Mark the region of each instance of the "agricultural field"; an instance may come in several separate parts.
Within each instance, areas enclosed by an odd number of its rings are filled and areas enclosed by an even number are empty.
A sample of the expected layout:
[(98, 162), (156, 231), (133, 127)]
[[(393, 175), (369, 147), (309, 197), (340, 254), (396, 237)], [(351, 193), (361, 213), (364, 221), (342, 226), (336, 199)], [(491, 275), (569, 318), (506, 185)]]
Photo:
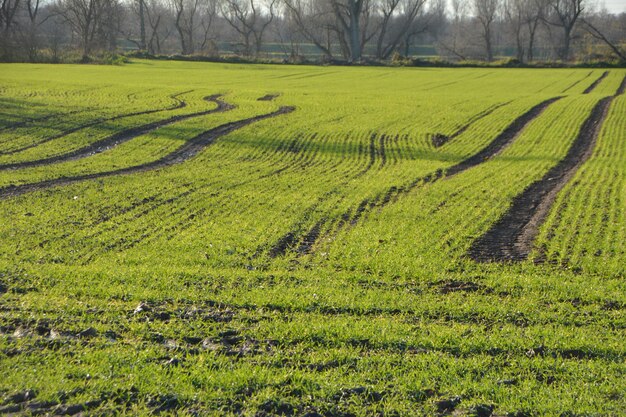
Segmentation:
[(323, 67), (136, 61), (122, 66), (0, 64), (0, 414), (64, 415), (375, 416), (618, 416), (626, 410), (626, 69), (472, 69)]

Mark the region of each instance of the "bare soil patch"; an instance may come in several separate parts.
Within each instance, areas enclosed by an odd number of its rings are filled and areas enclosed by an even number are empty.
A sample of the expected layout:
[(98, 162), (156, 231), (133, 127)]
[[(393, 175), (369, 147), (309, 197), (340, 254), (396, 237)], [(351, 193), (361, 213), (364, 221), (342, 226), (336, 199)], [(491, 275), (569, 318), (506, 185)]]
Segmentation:
[(268, 94), (258, 98), (257, 101), (272, 101), (280, 95), (278, 94)]

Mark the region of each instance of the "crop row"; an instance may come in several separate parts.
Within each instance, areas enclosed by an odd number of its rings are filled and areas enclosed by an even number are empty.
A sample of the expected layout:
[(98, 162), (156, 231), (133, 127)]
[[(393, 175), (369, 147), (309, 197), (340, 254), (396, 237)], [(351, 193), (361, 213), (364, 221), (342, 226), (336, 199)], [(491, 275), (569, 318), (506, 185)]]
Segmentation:
[[(325, 251), (335, 264), (378, 270), (410, 271), (421, 265), (428, 266), (433, 265), (433, 256), (438, 258), (440, 266), (457, 264), (473, 240), (482, 234), (482, 230), (503, 214), (512, 198), (537, 179), (565, 155), (581, 124), (595, 103), (597, 98), (568, 97), (554, 103), (524, 131), (512, 145), (495, 158), (473, 169), (460, 174), (446, 181), (428, 186), (423, 192), (412, 193), (367, 221), (344, 236), (339, 236)], [(395, 248), (405, 248), (401, 257)], [(394, 228), (395, 224), (403, 224), (402, 229)]]
[(624, 143), (626, 128), (622, 115), (624, 111), (625, 101), (623, 95), (614, 101), (599, 137), (596, 151), (588, 163), (584, 165), (559, 197), (543, 232), (539, 239), (540, 245), (549, 260), (576, 267), (584, 266), (585, 270), (610, 272), (624, 271), (621, 262), (625, 255), (624, 241), (626, 229), (624, 227), (624, 178), (623, 159), (625, 154)]

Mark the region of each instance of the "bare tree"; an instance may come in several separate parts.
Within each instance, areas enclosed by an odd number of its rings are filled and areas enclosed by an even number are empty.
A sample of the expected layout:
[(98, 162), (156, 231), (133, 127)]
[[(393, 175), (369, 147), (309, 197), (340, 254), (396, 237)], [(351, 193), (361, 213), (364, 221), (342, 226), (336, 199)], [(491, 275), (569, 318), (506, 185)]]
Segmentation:
[(379, 6), (381, 17), (380, 29), (377, 36), (376, 49), (376, 57), (379, 59), (387, 59), (398, 47), (402, 41), (407, 39), (406, 34), (413, 29), (416, 18), (422, 11), (426, 1), (424, 0), (382, 0)]
[(162, 53), (162, 44), (171, 34), (173, 30), (172, 25), (167, 23), (173, 21), (170, 17), (166, 6), (159, 0), (144, 0), (145, 8), (145, 14), (149, 28), (149, 36), (147, 33), (147, 50), (152, 54)]
[(115, 33), (121, 20), (119, 4), (114, 0), (62, 0), (59, 4), (59, 12), (71, 27), (74, 33), (78, 36), (80, 45), (83, 52), (83, 60), (87, 60), (90, 53), (97, 48), (106, 46), (113, 47), (115, 40)]
[(0, 0), (0, 32), (3, 36), (7, 36), (12, 27), (18, 8), (20, 4), (20, 0)]
[(245, 56), (253, 56), (258, 57), (262, 47), (263, 37), (267, 28), (274, 19), (278, 0), (268, 0), (263, 4), (256, 0), (225, 0), (222, 4), (222, 15), (228, 23), (242, 38)]
[(328, 60), (333, 58), (330, 34), (332, 31), (334, 15), (329, 2), (310, 0), (284, 0), (284, 4), (288, 10), (289, 16), (293, 21), (298, 30), (303, 37), (314, 44), (324, 55)]
[(175, 11), (175, 26), (180, 38), (181, 46), (181, 54), (186, 55), (193, 54), (195, 49), (194, 46), (194, 20), (199, 7), (200, 0), (171, 0)]
[(623, 46), (626, 30), (626, 13), (616, 17), (605, 11), (591, 11), (591, 0), (0, 0), (0, 58), (8, 60), (60, 59), (61, 51), (69, 45), (80, 47), (85, 60), (93, 53), (103, 49), (116, 50), (118, 37), (125, 37), (139, 48), (154, 54), (171, 52), (215, 54), (219, 40), (239, 39), (242, 55), (258, 57), (267, 39), (280, 43), (286, 56), (295, 61), (302, 60), (306, 41), (315, 45), (323, 54), (323, 59), (331, 59), (340, 54), (349, 62), (357, 62), (363, 58), (366, 46), (372, 43), (372, 55), (381, 60), (388, 59), (396, 51), (408, 56), (414, 43), (435, 44), (440, 54), (450, 59), (494, 59), (495, 44), (513, 47), (518, 60), (532, 61), (536, 55), (547, 56), (548, 51), (564, 60), (572, 55), (591, 57), (615, 55), (624, 61), (626, 54)]
[(517, 60), (524, 61), (525, 52), (524, 48), (526, 43), (524, 38), (525, 20), (524, 21), (526, 4), (527, 0), (506, 0), (503, 4), (504, 16), (507, 30), (509, 31), (513, 38), (515, 43), (516, 55)]
[(605, 15), (606, 16), (598, 16), (598, 19), (605, 29), (601, 31), (598, 27), (591, 23), (591, 19), (581, 19), (582, 25), (585, 31), (589, 33), (594, 38), (606, 44), (621, 61), (626, 61), (626, 50), (619, 45), (620, 37), (622, 41), (626, 34), (626, 27), (615, 30), (615, 26), (619, 26), (619, 22), (615, 22), (610, 17)]
[(547, 4), (547, 0), (523, 0), (522, 19), (526, 27), (527, 35), (527, 39), (526, 58), (528, 62), (532, 62), (534, 59), (534, 50), (536, 37), (540, 22), (541, 22), (545, 19)]
[(218, 17), (218, 9), (217, 0), (204, 0), (201, 6), (200, 13), (200, 22), (198, 28), (200, 41), (197, 44), (197, 49), (206, 52), (210, 50), (212, 54), (217, 52), (217, 47), (212, 38), (213, 34), (212, 33), (214, 26), (214, 24)]
[(474, 0), (473, 4), (476, 17), (480, 24), (482, 30), (481, 34), (484, 44), (487, 61), (493, 61), (493, 47), (492, 43), (493, 32), (492, 34), (493, 24), (496, 19), (500, 6), (500, 0)]
[(145, 7), (145, 0), (138, 0), (138, 13), (140, 24), (140, 43), (139, 45), (140, 49), (145, 51), (147, 46), (146, 37), (145, 14), (146, 16)]
[(296, 20), (295, 13), (293, 13), (288, 5), (284, 4), (284, 6), (279, 8), (277, 13), (276, 22), (273, 26), (275, 36), (277, 37), (284, 52), (292, 62), (301, 61), (301, 51), (300, 47), (304, 37), (299, 29), (298, 24)]
[(39, 26), (46, 20), (39, 18), (42, 2), (39, 0), (26, 0), (23, 6), (22, 18), (18, 25), (19, 35), (19, 43), (20, 51), (26, 55), (31, 63), (36, 61), (39, 48), (39, 41), (38, 37), (39, 31)]
[(411, 47), (416, 39), (421, 36), (429, 36), (433, 42), (438, 42), (441, 34), (444, 33), (446, 25), (446, 0), (430, 0), (427, 10), (423, 6), (407, 30), (402, 37), (400, 51), (401, 49), (404, 56), (409, 56)]
[(361, 60), (363, 43), (361, 26), (362, 15), (365, 9), (366, 0), (330, 0), (331, 4), (337, 23), (340, 46), (344, 49), (344, 54), (352, 62), (357, 62)]
[(551, 25), (562, 28), (562, 34), (561, 45), (557, 49), (557, 54), (560, 59), (567, 61), (570, 59), (570, 53), (573, 31), (578, 19), (583, 11), (584, 10), (585, 0), (551, 0), (552, 18), (548, 21)]
[(503, 4), (504, 20), (506, 24), (506, 28), (512, 37), (515, 45), (517, 59), (522, 62), (527, 59), (528, 63), (534, 59), (534, 51), (536, 36), (541, 23), (544, 18), (548, 0), (505, 0)]
[[(127, 25), (122, 30), (127, 40), (133, 43), (141, 50), (146, 50), (146, 33), (145, 18), (146, 14), (145, 9), (145, 0), (134, 0), (126, 5), (131, 19), (127, 20)], [(137, 29), (139, 29), (139, 33), (137, 36)]]
[(438, 46), (445, 54), (457, 59), (463, 60), (467, 59), (465, 50), (467, 46), (467, 36), (468, 28), (467, 13), (468, 5), (465, 0), (452, 0), (451, 3), (452, 15), (452, 19), (449, 21), (446, 36), (440, 40)]
[(8, 59), (10, 55), (13, 55), (14, 51), (11, 43), (11, 39), (13, 34), (15, 17), (21, 0), (0, 0), (0, 54), (4, 59)]

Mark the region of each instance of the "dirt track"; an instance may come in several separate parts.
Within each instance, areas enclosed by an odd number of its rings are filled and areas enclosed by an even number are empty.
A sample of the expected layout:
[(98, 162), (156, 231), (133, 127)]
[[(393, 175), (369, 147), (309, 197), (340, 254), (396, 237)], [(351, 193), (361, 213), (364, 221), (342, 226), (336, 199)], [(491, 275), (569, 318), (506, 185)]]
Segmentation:
[(506, 105), (512, 103), (509, 101), (491, 107), (481, 112), (470, 118), (470, 120), (456, 131), (452, 135), (448, 136), (441, 134), (435, 134), (431, 139), (432, 144), (436, 148), (440, 147), (459, 136), (463, 133), (477, 121), (486, 117), (491, 114), (496, 110)]
[(282, 106), (276, 111), (224, 124), (200, 134), (189, 140), (183, 145), (169, 154), (155, 161), (131, 167), (110, 171), (81, 175), (50, 180), (29, 184), (0, 188), (0, 199), (17, 196), (33, 191), (37, 191), (87, 180), (122, 175), (144, 172), (179, 164), (195, 156), (205, 148), (221, 137), (255, 122), (266, 119), (289, 113), (296, 109), (293, 107)]
[(141, 135), (151, 132), (158, 128), (191, 118), (230, 110), (235, 107), (220, 100), (218, 95), (205, 97), (206, 101), (217, 103), (217, 108), (189, 114), (175, 116), (162, 120), (127, 129), (74, 151), (52, 157), (37, 160), (20, 162), (0, 165), (0, 170), (8, 170), (39, 166), (85, 158), (110, 149)]
[(609, 107), (614, 98), (623, 93), (626, 86), (626, 76), (617, 92), (614, 96), (603, 98), (597, 103), (583, 124), (577, 136), (565, 157), (539, 180), (533, 183), (524, 191), (514, 199), (511, 208), (486, 233), (475, 241), (468, 252), (469, 257), (479, 262), (500, 261), (518, 261), (526, 259), (533, 247), (534, 242), (539, 230), (551, 208), (558, 193), (574, 175), (579, 168), (592, 154), (599, 132), (608, 112)]
[(300, 254), (309, 253), (315, 244), (322, 236), (320, 232), (322, 227), (326, 223), (336, 223), (335, 233), (347, 226), (353, 226), (357, 224), (361, 217), (377, 208), (381, 208), (394, 201), (402, 195), (426, 183), (431, 183), (443, 178), (447, 178), (480, 164), (498, 154), (504, 149), (511, 144), (530, 122), (537, 117), (551, 104), (562, 97), (556, 97), (544, 101), (535, 106), (517, 118), (499, 135), (486, 147), (474, 155), (449, 168), (447, 171), (439, 170), (424, 176), (415, 179), (409, 184), (402, 186), (392, 186), (373, 199), (365, 199), (356, 206), (347, 211), (336, 219), (329, 221), (321, 220), (304, 233), (300, 230), (292, 230), (280, 238), (268, 251), (270, 257), (284, 256), (287, 252), (295, 250)]
[[(97, 119), (88, 123), (76, 126), (72, 128), (55, 135), (45, 138), (41, 140), (10, 151), (0, 151), (0, 155), (10, 155), (27, 150), (51, 141), (64, 137), (68, 135), (87, 128), (92, 127), (104, 122), (114, 121), (123, 118), (141, 115), (145, 115), (163, 111), (171, 111), (183, 108), (187, 106), (187, 104), (184, 100), (180, 100), (178, 97), (194, 90), (190, 90), (175, 94), (169, 97), (175, 101), (175, 104), (166, 108), (154, 109), (117, 115), (107, 118)], [(40, 120), (44, 120), (48, 117), (45, 117)]]
[(588, 94), (592, 92), (599, 84), (609, 73), (610, 72), (606, 71), (588, 87), (584, 90), (583, 94)]
[(585, 77), (576, 81), (569, 86), (560, 92), (562, 93), (562, 94), (566, 92), (571, 89), (577, 85), (581, 82), (585, 80), (589, 77), (590, 77), (593, 72), (594, 71), (590, 71)]

